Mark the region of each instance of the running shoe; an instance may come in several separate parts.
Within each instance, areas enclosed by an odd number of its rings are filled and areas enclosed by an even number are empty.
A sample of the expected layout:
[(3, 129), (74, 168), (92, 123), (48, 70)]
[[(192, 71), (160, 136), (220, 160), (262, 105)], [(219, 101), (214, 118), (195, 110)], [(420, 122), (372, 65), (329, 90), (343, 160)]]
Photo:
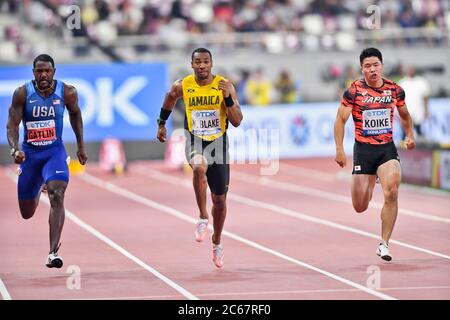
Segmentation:
[(223, 252), (223, 248), (220, 244), (218, 245), (213, 245), (213, 261), (217, 268), (222, 268), (223, 266), (223, 259), (224, 255)]
[(382, 259), (386, 261), (390, 261), (392, 260), (392, 256), (389, 251), (389, 249), (387, 245), (383, 243), (380, 243), (377, 249), (377, 255), (381, 257)]
[(47, 259), (46, 266), (49, 268), (61, 268), (63, 265), (63, 261), (61, 257), (55, 252), (53, 252), (49, 254)]
[(197, 242), (202, 242), (206, 236), (208, 223), (208, 219), (199, 219), (196, 224), (195, 233), (195, 238)]

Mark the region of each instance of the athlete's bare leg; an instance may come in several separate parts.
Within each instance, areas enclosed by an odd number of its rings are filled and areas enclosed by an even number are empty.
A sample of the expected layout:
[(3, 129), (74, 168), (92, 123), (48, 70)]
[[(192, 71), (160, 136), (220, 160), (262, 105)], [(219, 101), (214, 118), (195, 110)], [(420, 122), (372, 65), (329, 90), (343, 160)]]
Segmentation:
[(56, 252), (58, 247), (64, 223), (65, 217), (64, 200), (64, 196), (67, 185), (65, 181), (52, 180), (47, 183), (48, 193), (49, 198), (51, 207), (50, 210), (49, 220), (50, 232), (50, 252), (48, 253)]
[(211, 192), (213, 206), (212, 207), (213, 224), (214, 232), (212, 237), (212, 241), (214, 245), (219, 245), (221, 240), (221, 235), (223, 228), (227, 211), (226, 204), (226, 193), (222, 195), (216, 195)]
[(38, 206), (41, 193), (46, 186), (44, 185), (43, 185), (40, 190), (37, 196), (33, 199), (19, 200), (19, 207), (21, 214), (24, 219), (30, 219), (34, 214)]
[(381, 213), (382, 226), (381, 235), (383, 241), (388, 244), (390, 238), (394, 227), (398, 212), (398, 191), (401, 180), (401, 168), (398, 160), (393, 159), (393, 160), (388, 161), (380, 166), (377, 171), (384, 194), (384, 204)]
[(376, 175), (360, 174), (353, 174), (352, 177), (351, 189), (352, 199), (353, 206), (356, 212), (360, 213), (365, 211), (368, 207), (370, 201), (372, 197), (373, 192), (377, 176)]
[(26, 219), (30, 219), (34, 214), (39, 203), (39, 200), (40, 194), (35, 198), (33, 199), (19, 200), (19, 204), (20, 212), (23, 218)]
[(193, 170), (193, 185), (195, 193), (196, 199), (200, 214), (200, 219), (208, 219), (208, 213), (206, 209), (206, 199), (207, 181), (206, 172), (208, 167), (206, 159), (201, 155), (198, 154), (193, 157), (191, 161), (191, 165)]

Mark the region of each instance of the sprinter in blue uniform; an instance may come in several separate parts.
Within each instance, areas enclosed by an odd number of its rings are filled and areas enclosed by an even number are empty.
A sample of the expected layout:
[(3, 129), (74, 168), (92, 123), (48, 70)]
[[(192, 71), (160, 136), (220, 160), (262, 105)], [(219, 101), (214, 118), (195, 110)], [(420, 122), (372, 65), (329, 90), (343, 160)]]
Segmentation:
[[(9, 110), (9, 116), (7, 126), (7, 136), (10, 147), (10, 153), (15, 163), (19, 164), (18, 193), (19, 206), (22, 217), (27, 220), (33, 216), (38, 205), (42, 188), (46, 187), (51, 206), (49, 216), (50, 238), (50, 250), (45, 265), (50, 268), (62, 268), (63, 260), (58, 254), (65, 215), (64, 202), (64, 195), (69, 179), (68, 159), (62, 139), (64, 108), (68, 110), (71, 125), (76, 136), (78, 149), (77, 156), (81, 164), (85, 164), (87, 159), (83, 138), (83, 127), (81, 111), (78, 105), (78, 96), (75, 88), (60, 81), (53, 79), (55, 72), (54, 61), (49, 55), (41, 54), (34, 59), (33, 64), (34, 80), (28, 82), (15, 90)], [(19, 148), (19, 127), (21, 121), (24, 127), (22, 149)]]

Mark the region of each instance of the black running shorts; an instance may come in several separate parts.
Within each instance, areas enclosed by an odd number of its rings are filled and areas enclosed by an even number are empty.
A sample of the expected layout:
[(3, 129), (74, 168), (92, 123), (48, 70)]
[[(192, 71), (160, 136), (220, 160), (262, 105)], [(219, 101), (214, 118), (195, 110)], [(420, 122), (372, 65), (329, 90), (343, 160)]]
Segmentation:
[(212, 193), (216, 195), (224, 195), (228, 190), (230, 175), (230, 169), (228, 147), (228, 139), (226, 134), (219, 138), (213, 141), (206, 141), (190, 133), (189, 131), (185, 130), (186, 134), (186, 144), (185, 153), (187, 161), (191, 163), (192, 158), (197, 154), (203, 155), (206, 159), (208, 164), (208, 168), (206, 174), (208, 184)]
[(395, 144), (391, 142), (385, 144), (377, 145), (363, 143), (355, 141), (353, 152), (353, 169), (352, 174), (364, 174), (375, 175), (379, 166), (388, 161), (394, 159), (400, 161)]

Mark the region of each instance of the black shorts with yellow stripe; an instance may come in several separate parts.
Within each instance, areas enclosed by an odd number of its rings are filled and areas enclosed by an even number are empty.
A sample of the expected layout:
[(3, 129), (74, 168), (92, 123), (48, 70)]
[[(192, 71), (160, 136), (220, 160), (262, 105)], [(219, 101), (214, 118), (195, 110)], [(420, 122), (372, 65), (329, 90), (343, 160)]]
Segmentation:
[(394, 142), (390, 142), (385, 144), (377, 145), (359, 142), (355, 141), (353, 152), (353, 169), (352, 174), (364, 174), (375, 175), (379, 166), (392, 159), (400, 161), (400, 159)]
[(230, 170), (228, 146), (228, 139), (226, 133), (213, 141), (208, 141), (204, 140), (199, 137), (194, 135), (187, 130), (185, 130), (186, 141), (185, 152), (186, 158), (190, 165), (192, 160), (195, 155), (202, 155), (206, 160), (208, 164), (208, 168), (206, 174), (208, 184), (212, 193), (216, 195), (224, 195), (228, 190), (230, 175)]

